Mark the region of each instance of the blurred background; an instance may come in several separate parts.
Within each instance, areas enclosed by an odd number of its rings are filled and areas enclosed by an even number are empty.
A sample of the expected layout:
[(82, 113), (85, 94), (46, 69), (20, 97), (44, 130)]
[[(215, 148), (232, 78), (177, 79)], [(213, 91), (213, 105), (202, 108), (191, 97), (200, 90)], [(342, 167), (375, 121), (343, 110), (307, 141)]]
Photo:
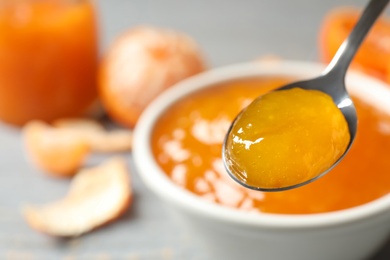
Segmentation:
[(155, 24), (183, 31), (195, 38), (205, 52), (211, 64), (217, 66), (251, 60), (264, 55), (274, 54), (288, 59), (311, 60), (317, 60), (317, 46), (318, 30), (325, 14), (334, 7), (343, 6), (353, 6), (362, 7), (369, 1), (355, 0), (338, 1), (334, 0), (321, 1), (299, 0), (288, 1), (274, 0), (254, 0), (234, 1), (230, 0), (194, 1), (179, 1), (175, 0), (161, 1), (144, 0), (134, 1), (117, 0), (107, 1), (102, 0), (97, 2), (100, 9), (103, 49), (107, 46), (112, 39), (126, 28), (138, 24)]
[[(325, 14), (335, 7), (342, 5), (362, 6), (368, 1), (356, 0), (330, 0), (324, 1), (302, 0), (287, 1), (277, 0), (206, 0), (192, 1), (168, 0), (100, 0), (95, 2), (99, 17), (100, 53), (104, 52), (116, 36), (130, 27), (141, 24), (146, 24), (172, 28), (186, 33), (194, 38), (200, 46), (210, 67), (215, 67), (240, 62), (250, 61), (268, 55), (274, 55), (286, 59), (313, 61), (318, 61), (318, 30)], [(151, 194), (139, 180), (136, 172), (132, 170), (133, 187), (135, 196), (133, 206), (119, 221), (78, 238), (70, 239), (57, 239), (37, 233), (28, 227), (20, 213), (21, 206), (25, 203), (44, 203), (63, 197), (68, 188), (69, 181), (48, 178), (28, 163), (23, 151), (20, 129), (4, 124), (0, 124), (0, 259), (197, 259), (210, 260), (210, 255), (191, 239), (191, 234), (177, 225), (161, 205), (155, 195)], [(372, 259), (373, 260), (390, 259), (390, 242)], [(101, 160), (102, 156), (90, 157), (90, 164)], [(131, 168), (131, 154), (124, 154), (128, 160)]]

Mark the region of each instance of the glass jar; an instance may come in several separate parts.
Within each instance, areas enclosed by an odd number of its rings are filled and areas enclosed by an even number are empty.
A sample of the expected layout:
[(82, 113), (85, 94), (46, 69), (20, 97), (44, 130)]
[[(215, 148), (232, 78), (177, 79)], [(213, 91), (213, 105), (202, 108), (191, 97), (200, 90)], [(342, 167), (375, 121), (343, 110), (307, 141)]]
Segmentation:
[(93, 104), (97, 97), (96, 77), (98, 62), (98, 43), (96, 15), (94, 6), (89, 0), (26, 0), (8, 1), (0, 0), (0, 119), (11, 124), (22, 125), (30, 120), (37, 119), (47, 121), (63, 117), (73, 117), (81, 115)]

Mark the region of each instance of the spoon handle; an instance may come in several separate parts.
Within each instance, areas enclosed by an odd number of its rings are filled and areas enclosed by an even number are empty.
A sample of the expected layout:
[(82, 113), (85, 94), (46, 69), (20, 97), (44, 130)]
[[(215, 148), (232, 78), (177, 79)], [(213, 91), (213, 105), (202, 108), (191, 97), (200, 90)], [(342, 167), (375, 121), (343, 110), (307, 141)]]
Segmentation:
[(340, 80), (344, 80), (346, 72), (349, 66), (359, 47), (372, 26), (385, 8), (390, 0), (371, 0), (364, 10), (360, 18), (350, 34), (346, 40), (342, 44), (339, 48), (332, 60), (323, 73), (325, 75), (330, 75)]

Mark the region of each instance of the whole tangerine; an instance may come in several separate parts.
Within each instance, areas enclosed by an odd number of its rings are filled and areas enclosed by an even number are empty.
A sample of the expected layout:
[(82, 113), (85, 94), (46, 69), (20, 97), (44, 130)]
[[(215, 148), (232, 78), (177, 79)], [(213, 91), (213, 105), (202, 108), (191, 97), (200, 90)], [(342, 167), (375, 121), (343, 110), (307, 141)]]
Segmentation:
[(164, 90), (170, 87), (174, 84), (205, 69), (205, 64), (203, 58), (197, 45), (189, 36), (172, 30), (152, 27), (148, 26), (138, 26), (127, 31), (117, 38), (109, 48), (101, 64), (99, 72), (99, 89), (100, 97), (105, 108), (110, 117), (115, 121), (128, 127), (134, 127), (142, 112), (148, 104)]

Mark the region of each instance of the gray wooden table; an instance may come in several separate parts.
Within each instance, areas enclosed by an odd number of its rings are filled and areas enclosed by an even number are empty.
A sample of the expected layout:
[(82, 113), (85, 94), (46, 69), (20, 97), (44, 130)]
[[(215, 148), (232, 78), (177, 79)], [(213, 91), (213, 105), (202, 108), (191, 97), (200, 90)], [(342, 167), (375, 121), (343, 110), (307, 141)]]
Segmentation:
[[(42, 203), (61, 198), (67, 191), (68, 181), (48, 178), (28, 163), (23, 153), (20, 130), (0, 123), (0, 259), (194, 259), (211, 260), (208, 254), (193, 241), (191, 234), (177, 226), (170, 218), (157, 198), (146, 189), (139, 179), (134, 169), (132, 174), (135, 197), (132, 207), (121, 219), (113, 224), (76, 239), (60, 240), (37, 233), (29, 228), (20, 215), (20, 206), (27, 202)], [(168, 27), (183, 31), (194, 37), (202, 47), (212, 67), (250, 60), (268, 54), (274, 54), (289, 59), (309, 60), (313, 61), (317, 60), (317, 32), (323, 15), (334, 6), (343, 4), (348, 5), (363, 5), (366, 1), (356, 0), (210, 0), (99, 0), (97, 4), (100, 14), (102, 50), (106, 48), (113, 38), (126, 28), (140, 24), (150, 24)], [(390, 240), (372, 260), (390, 259)], [(94, 163), (104, 159), (101, 157), (91, 157), (89, 162)], [(131, 154), (125, 154), (131, 167)]]

